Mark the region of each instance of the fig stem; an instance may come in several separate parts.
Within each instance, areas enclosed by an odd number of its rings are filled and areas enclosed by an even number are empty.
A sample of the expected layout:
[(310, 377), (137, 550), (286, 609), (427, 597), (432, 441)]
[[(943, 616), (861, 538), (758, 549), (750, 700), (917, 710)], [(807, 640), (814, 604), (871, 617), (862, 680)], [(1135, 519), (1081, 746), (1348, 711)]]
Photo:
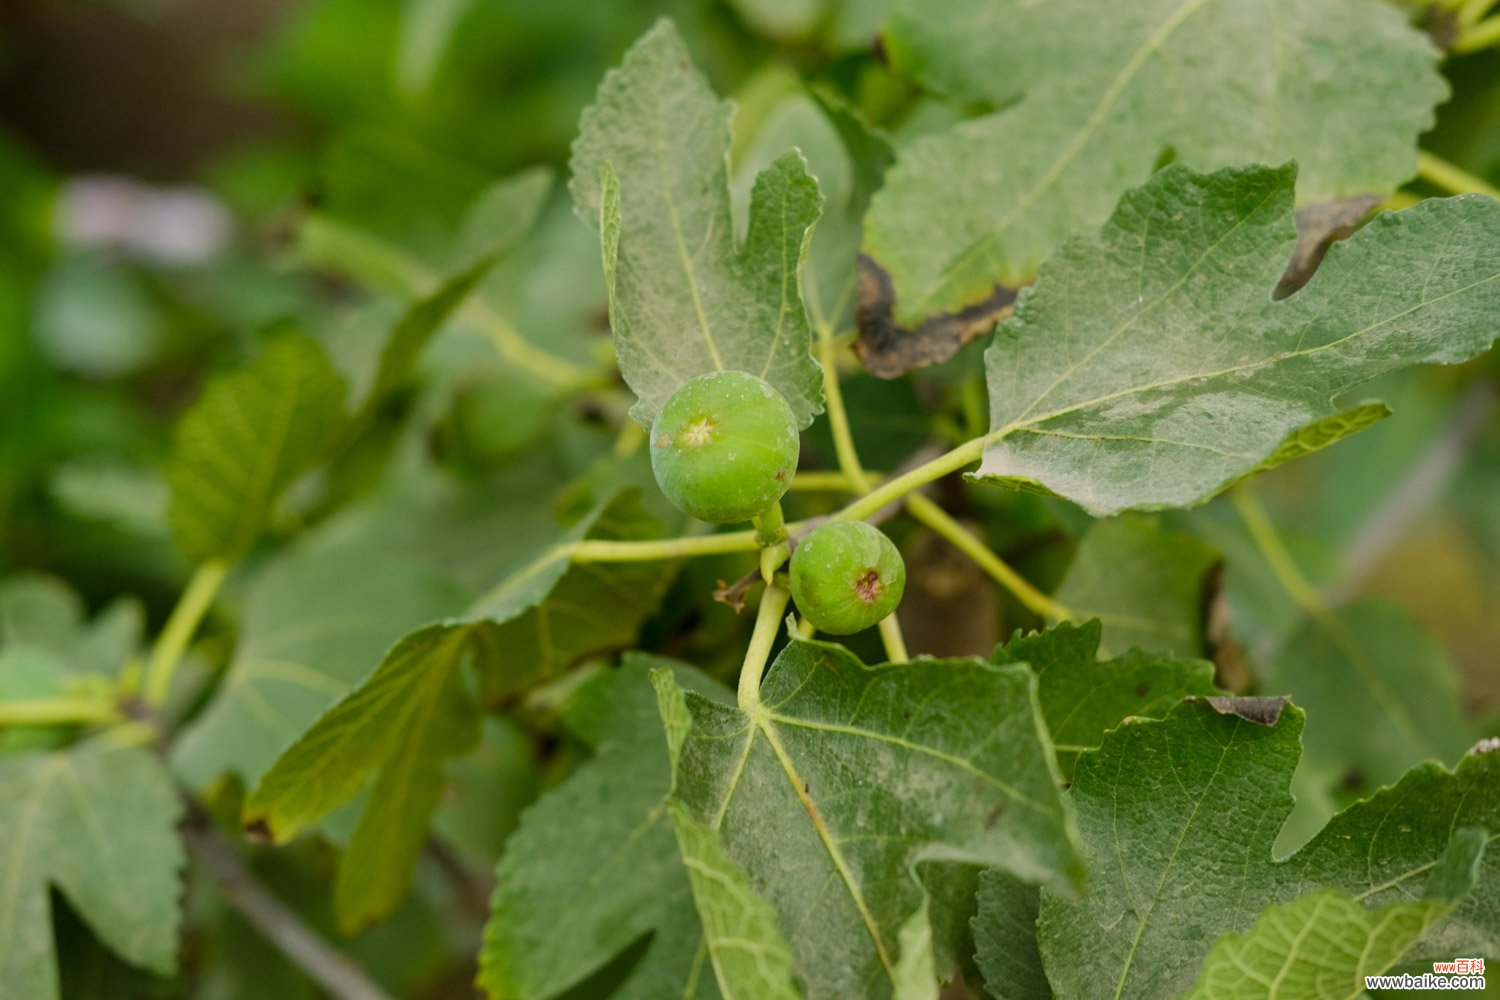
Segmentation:
[(913, 493), (906, 498), (906, 507), (909, 514), (962, 552), (1029, 610), (1045, 619), (1061, 621), (1072, 617), (1072, 611), (1038, 589), (998, 556), (977, 536), (936, 503), (921, 494)]
[[(825, 402), (839, 467), (853, 491), (863, 496), (835, 517), (865, 517), (879, 507), (863, 510), (870, 496), (889, 491), (885, 488), (896, 481), (907, 485), (882, 503), (904, 496), (907, 511), (912, 517), (954, 545), (1030, 610), (1044, 618), (1060, 621), (1071, 617), (1067, 609), (1035, 587), (937, 504), (915, 491), (922, 485), (979, 457), (986, 437), (980, 438), (910, 472), (881, 484), (864, 470), (854, 444), (838, 378), (836, 345), (826, 326), (819, 329), (819, 358), (823, 368)], [(881, 623), (882, 637), (892, 631), (899, 639), (899, 625)], [(930, 466), (938, 470), (936, 475), (926, 474)], [(956, 454), (962, 459), (950, 468)], [(901, 660), (906, 659), (903, 645)], [(888, 653), (892, 646), (887, 638)]]
[(894, 612), (878, 622), (878, 630), (885, 648), (887, 659), (891, 664), (908, 662), (909, 657), (903, 635)]
[(787, 537), (784, 515), (779, 500), (764, 511), (752, 519), (756, 532), (757, 542), (764, 548), (771, 548), (785, 541)]
[(144, 698), (152, 708), (161, 708), (168, 699), (174, 674), (195, 632), (210, 608), (231, 567), (226, 560), (212, 559), (201, 564), (180, 596), (151, 652), (144, 679)]
[(768, 584), (773, 582), (775, 574), (788, 560), (790, 553), (790, 546), (785, 542), (780, 542), (775, 545), (762, 549), (760, 559), (760, 572), (763, 579)]
[(781, 625), (781, 619), (790, 598), (789, 590), (773, 582), (767, 586), (763, 594), (739, 679), (737, 696), (740, 709), (750, 715), (761, 708), (759, 689), (761, 680)]
[(841, 471), (798, 471), (789, 488), (796, 492), (859, 492), (846, 474)]
[(839, 467), (854, 490), (862, 495), (874, 488), (859, 459), (843, 399), (838, 374), (837, 347), (828, 325), (820, 325), (818, 332), (819, 359), (824, 373), (825, 404)]
[(559, 556), (577, 562), (631, 562), (673, 559), (681, 557), (755, 551), (759, 547), (753, 531), (745, 531), (645, 540), (588, 539), (559, 546), (545, 557), (548, 561)]
[(995, 431), (988, 435), (967, 442), (923, 464), (887, 481), (832, 515), (836, 519), (863, 520), (888, 505), (900, 500), (925, 485), (979, 460), (987, 443), (998, 436)]
[(0, 703), (0, 729), (12, 727), (111, 722), (122, 717), (118, 706), (108, 699), (94, 697), (72, 696), (19, 700)]
[[(1425, 150), (1419, 150), (1417, 166), (1418, 177), (1452, 195), (1478, 193), (1500, 200), (1500, 190), (1449, 162)], [(1471, 51), (1500, 42), (1500, 14), (1460, 36), (1453, 50), (1458, 52)]]

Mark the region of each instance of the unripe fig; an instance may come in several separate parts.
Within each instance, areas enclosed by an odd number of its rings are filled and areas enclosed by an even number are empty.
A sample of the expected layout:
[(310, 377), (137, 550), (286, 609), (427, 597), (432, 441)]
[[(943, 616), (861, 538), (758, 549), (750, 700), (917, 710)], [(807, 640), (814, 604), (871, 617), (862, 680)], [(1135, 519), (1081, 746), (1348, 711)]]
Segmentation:
[(791, 558), (790, 581), (793, 598), (804, 617), (820, 630), (835, 635), (852, 634), (877, 624), (895, 610), (901, 600), (905, 581), (905, 567), (897, 548), (882, 531), (861, 521), (835, 521), (818, 526), (801, 540)]
[(721, 524), (746, 521), (766, 510), (787, 492), (800, 454), (796, 417), (782, 394), (763, 379), (741, 371), (718, 371), (693, 378), (677, 388), (659, 412), (651, 428), (651, 459), (654, 475), (664, 494), (680, 510), (704, 521)]

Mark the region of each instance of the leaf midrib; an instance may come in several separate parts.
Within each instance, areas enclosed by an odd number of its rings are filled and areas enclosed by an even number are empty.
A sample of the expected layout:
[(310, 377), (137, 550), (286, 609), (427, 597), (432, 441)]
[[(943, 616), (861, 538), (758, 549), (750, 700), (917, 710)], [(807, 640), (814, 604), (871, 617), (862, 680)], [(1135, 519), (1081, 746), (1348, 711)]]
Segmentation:
[(771, 712), (767, 714), (766, 720), (791, 727), (858, 737), (892, 745), (947, 763), (997, 788), (1017, 803), (1025, 806), (1042, 815), (1056, 819), (1056, 815), (1008, 784), (975, 766), (971, 760), (954, 756), (934, 748), (880, 732), (832, 723), (814, 722)]
[(768, 716), (755, 724), (764, 733), (767, 741), (792, 786), (794, 792), (807, 814), (835, 869), (844, 883), (852, 901), (874, 945), (878, 959), (887, 976), (894, 985), (898, 985), (894, 963), (881, 936), (878, 924), (853, 873), (816, 806), (805, 789), (805, 784), (771, 724)]
[[(1144, 303), (1081, 358), (1070, 366), (1030, 402), (1025, 410), (1012, 421), (1021, 426), (1037, 407), (1061, 385), (1069, 380), (1155, 309), (1175, 296), (1208, 260), (1212, 260), (1223, 245), (1248, 225), (1268, 204), (1283, 193), (1279, 187), (1274, 187), (1250, 210), (1245, 212), (1215, 240), (1204, 248), (1188, 267), (1184, 268), (1174, 281), (1148, 302)], [(1031, 422), (1042, 423), (1045, 417)], [(1145, 252), (1144, 237), (1141, 251)]]
[(58, 753), (47, 760), (41, 771), (30, 783), (35, 790), (30, 806), (23, 815), (10, 855), (9, 865), (11, 872), (3, 894), (3, 907), (0, 912), (0, 957), (9, 954), (15, 927), (16, 901), (20, 894), (25, 875), (21, 862), (30, 844), (34, 825), (58, 772), (67, 766), (67, 759)]
[(1203, 792), (1195, 802), (1170, 853), (1148, 907), (1138, 923), (1137, 930), (1123, 964), (1114, 994), (1114, 1000), (1121, 999), (1136, 954), (1145, 931), (1166, 887), (1167, 882), (1187, 835), (1192, 828), (1199, 810), (1209, 791), (1221, 772), (1229, 751), (1237, 739), (1240, 729), (1245, 723), (1237, 718), (1235, 728), (1222, 748), (1220, 757), (1216, 763)]
[(961, 272), (976, 257), (990, 254), (1008, 228), (1037, 201), (1079, 155), (1138, 73), (1184, 23), (1214, 0), (1185, 0), (1132, 55), (1104, 92), (1090, 116), (1042, 177), (990, 229), (989, 233), (973, 243), (949, 263), (939, 284), (920, 297), (913, 308), (922, 313), (926, 312), (954, 274)]
[(716, 369), (723, 370), (723, 366), (703, 304), (695, 268), (686, 244), (675, 196), (667, 182), (670, 172), (667, 166), (670, 162), (666, 146), (666, 140), (661, 127), (666, 120), (665, 106), (659, 94), (654, 93), (657, 113), (651, 118), (655, 127), (652, 132), (658, 163), (657, 173), (660, 195), (667, 209), (679, 257), (694, 308), (697, 321)]
[[(269, 510), (271, 497), (275, 490), (278, 469), (300, 406), (303, 402), (303, 380), (294, 366), (288, 379), (273, 384), (273, 393), (279, 390), (287, 395), (274, 396), (278, 400), (288, 400), (288, 405), (278, 411), (273, 408), (272, 422), (274, 426), (273, 447), (260, 450), (262, 462), (247, 469), (249, 475), (246, 486), (249, 505), (256, 515), (244, 519), (242, 532), (231, 536), (233, 544), (227, 546), (228, 552), (237, 552), (251, 544)], [(237, 403), (232, 408), (239, 411)]]
[[(275, 816), (278, 806), (301, 798), (301, 790), (319, 775), (315, 768), (305, 768), (262, 811), (267, 818)], [(401, 662), (404, 671), (410, 661), (430, 655), (442, 655), (442, 646), (461, 648), (467, 630), (461, 629), (452, 634), (440, 637), (438, 647), (419, 647), (407, 653)], [(331, 741), (330, 748), (320, 754), (324, 759), (338, 754), (359, 735), (360, 725), (348, 725)], [(372, 702), (372, 712), (377, 712), (397, 697), (410, 692), (410, 682), (388, 684), (382, 697)], [(313, 820), (307, 817), (307, 809), (295, 810), (292, 822), (279, 824), (272, 822), (273, 828), (280, 826), (276, 836), (285, 837), (301, 829)], [(366, 775), (382, 767), (399, 748), (398, 741), (392, 741), (369, 764)], [(416, 705), (409, 705), (399, 714), (393, 730), (401, 729)], [(422, 678), (417, 677), (416, 684), (421, 686)], [(339, 706), (335, 705), (329, 712), (336, 712)], [(313, 732), (322, 718), (307, 733)], [(297, 748), (295, 743), (287, 752)]]
[[(96, 845), (96, 856), (110, 858), (113, 854), (112, 847), (115, 842), (108, 837), (78, 776), (76, 768), (70, 765), (63, 767), (62, 774), (77, 809), (84, 820), (88, 835)], [(107, 863), (103, 867), (112, 892), (117, 901), (130, 899), (130, 892), (121, 879), (117, 864)], [(130, 957), (134, 957), (141, 936), (150, 933), (149, 925), (144, 922), (138, 922), (133, 925), (131, 937)]]
[(1114, 400), (1195, 381), (1214, 379), (1270, 367), (1293, 359), (1314, 356), (1448, 299), (1500, 279), (1497, 273), (1391, 315), (1333, 341), (1310, 348), (1277, 353), (1270, 356), (1216, 370), (1176, 376), (1153, 383), (1129, 387), (1062, 407), (1022, 422), (1018, 419), (991, 433), (986, 439), (990, 442), (997, 442), (1018, 431), (1028, 430), (1039, 424)]

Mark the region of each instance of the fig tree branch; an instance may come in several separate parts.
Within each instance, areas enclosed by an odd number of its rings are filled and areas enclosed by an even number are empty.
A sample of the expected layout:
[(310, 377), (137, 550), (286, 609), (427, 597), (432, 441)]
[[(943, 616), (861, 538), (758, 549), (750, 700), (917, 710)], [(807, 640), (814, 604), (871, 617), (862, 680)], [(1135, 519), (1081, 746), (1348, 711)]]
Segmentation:
[(393, 1000), (352, 959), (326, 942), (253, 876), (230, 844), (215, 830), (204, 823), (191, 823), (183, 829), (184, 841), (190, 853), (215, 882), (225, 901), (288, 959), (309, 975), (320, 987), (337, 1000)]

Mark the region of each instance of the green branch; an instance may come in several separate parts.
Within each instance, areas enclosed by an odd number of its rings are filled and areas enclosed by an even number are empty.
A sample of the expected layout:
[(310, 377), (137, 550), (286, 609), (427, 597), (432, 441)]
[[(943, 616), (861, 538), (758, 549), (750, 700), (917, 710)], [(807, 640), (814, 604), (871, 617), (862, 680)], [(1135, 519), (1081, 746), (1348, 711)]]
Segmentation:
[(785, 588), (773, 583), (767, 586), (761, 600), (753, 630), (738, 682), (738, 703), (742, 711), (751, 714), (761, 706), (759, 691), (760, 683), (781, 624), (781, 618), (789, 602), (790, 594)]
[(480, 329), (500, 356), (518, 368), (531, 374), (561, 390), (572, 389), (602, 381), (595, 373), (537, 347), (520, 335), (508, 320), (481, 300), (471, 300), (459, 309), (458, 318)]
[[(1451, 194), (1479, 193), (1500, 200), (1500, 190), (1438, 156), (1424, 150), (1418, 152), (1418, 177)], [(1483, 24), (1496, 22), (1490, 30), (1495, 36), (1484, 44), (1492, 44), (1500, 39), (1500, 18), (1493, 18)], [(1476, 27), (1475, 32), (1480, 31), (1481, 26)]]
[(825, 325), (819, 327), (818, 336), (819, 359), (824, 375), (825, 404), (839, 467), (848, 483), (859, 493), (867, 493), (873, 487), (858, 457), (841, 391), (838, 375), (837, 352), (830, 330)]
[(708, 535), (634, 541), (618, 540), (588, 539), (560, 546), (550, 558), (563, 557), (578, 562), (629, 562), (662, 560), (693, 556), (755, 551), (760, 546), (754, 529)]
[(981, 458), (986, 444), (996, 435), (992, 434), (965, 443), (907, 472), (888, 480), (861, 498), (841, 509), (832, 516), (836, 519), (866, 519), (885, 506), (900, 500), (919, 488), (944, 476), (959, 470)]
[(75, 696), (45, 698), (0, 702), (0, 728), (28, 726), (41, 726), (115, 722), (122, 717), (118, 706), (108, 699)]
[(811, 471), (798, 471), (791, 484), (791, 490), (795, 492), (846, 492), (855, 493), (860, 492), (842, 471)]
[(1259, 499), (1247, 483), (1243, 483), (1230, 492), (1231, 500), (1261, 555), (1284, 590), (1303, 611), (1316, 618), (1320, 619), (1328, 614), (1328, 606), (1317, 589), (1300, 570)]
[(1039, 590), (1000, 558), (978, 537), (935, 503), (920, 494), (912, 494), (906, 498), (906, 509), (912, 517), (932, 530), (968, 557), (1009, 592), (1024, 606), (1039, 616), (1052, 621), (1061, 621), (1072, 617), (1070, 610)]
[(764, 548), (770, 548), (786, 540), (787, 531), (783, 513), (779, 500), (752, 519), (758, 544)]
[(144, 698), (150, 706), (160, 708), (167, 701), (175, 672), (195, 632), (211, 606), (230, 568), (230, 563), (215, 558), (200, 565), (179, 598), (153, 648), (147, 665), (144, 683)]
[(883, 643), (887, 659), (891, 663), (908, 663), (909, 657), (903, 634), (896, 616), (893, 612), (878, 623), (878, 630)]

